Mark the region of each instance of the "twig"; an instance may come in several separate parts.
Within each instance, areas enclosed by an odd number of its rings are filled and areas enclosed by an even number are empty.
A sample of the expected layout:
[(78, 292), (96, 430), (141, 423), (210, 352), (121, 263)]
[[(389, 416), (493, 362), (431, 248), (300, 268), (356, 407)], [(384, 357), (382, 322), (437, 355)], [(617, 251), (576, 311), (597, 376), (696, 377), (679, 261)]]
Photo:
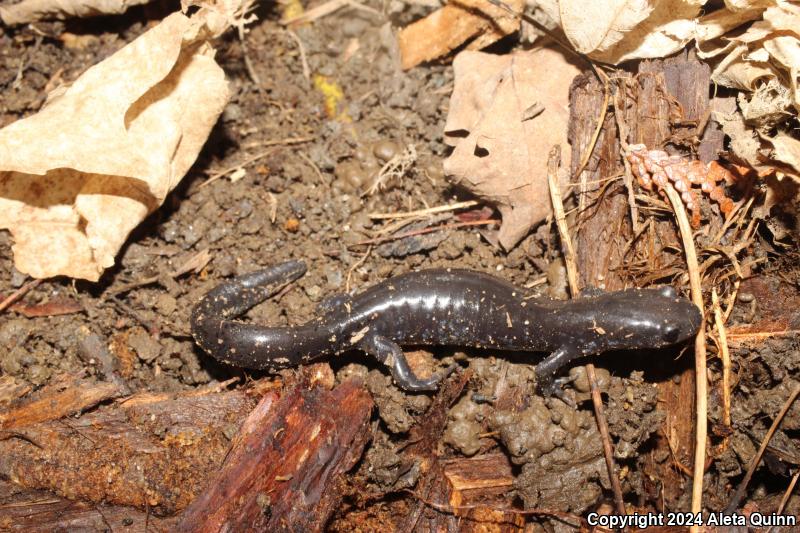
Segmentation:
[(800, 392), (800, 384), (798, 384), (791, 393), (778, 414), (764, 437), (758, 451), (752, 458), (745, 476), (740, 483), (733, 497), (724, 512), (728, 514), (732, 513), (737, 509), (751, 478), (763, 455), (772, 437), (786, 414)]
[(320, 169), (308, 155), (302, 151), (298, 151), (297, 154), (309, 164), (315, 172), (320, 180), (321, 184), (324, 184), (326, 180), (325, 179)]
[[(692, 300), (701, 312), (701, 325), (695, 340), (696, 413), (696, 436), (693, 473), (691, 512), (698, 513), (702, 511), (703, 477), (705, 466), (705, 459), (707, 432), (707, 384), (705, 326), (705, 319), (703, 315), (703, 302), (700, 275), (691, 227), (684, 205), (679, 194), (669, 182), (664, 188), (672, 206), (681, 235), (687, 266)], [(692, 526), (689, 530), (693, 533), (699, 532), (699, 526)]]
[(302, 68), (303, 76), (309, 86), (311, 82), (311, 73), (309, 65), (307, 59), (305, 48), (300, 38), (294, 31), (290, 29), (285, 29), (286, 33), (293, 39), (298, 48), (300, 56)]
[(586, 208), (587, 188), (589, 181), (583, 172), (595, 148), (606, 118), (608, 106), (610, 98), (610, 89), (608, 81), (608, 76), (604, 73), (600, 77), (601, 71), (597, 70), (596, 73), (603, 83), (604, 95), (603, 104), (597, 119), (597, 123), (589, 144), (584, 150), (582, 157), (574, 176), (575, 178), (579, 178), (580, 192), (578, 203), (578, 211), (583, 214)]
[(275, 151), (274, 146), (299, 144), (313, 141), (316, 137), (311, 136), (307, 137), (298, 137), (267, 141), (259, 144), (262, 146), (273, 147), (248, 158), (241, 162), (235, 165), (213, 174), (204, 182), (198, 186), (198, 189), (202, 188), (236, 170), (252, 163), (269, 155)]
[(746, 333), (733, 333), (728, 335), (728, 339), (743, 342), (749, 340), (757, 340), (779, 336), (800, 334), (800, 329), (788, 329), (784, 330), (779, 330), (758, 332)]
[[(778, 515), (782, 514), (785, 507), (792, 493), (800, 475), (800, 468), (793, 476), (788, 487), (787, 488), (776, 511), (777, 516)], [(767, 531), (767, 533), (771, 533), (775, 526), (773, 524)]]
[(261, 85), (260, 77), (256, 73), (251, 60), (246, 42), (245, 35), (244, 24), (237, 25), (238, 35), (242, 49), (242, 53), (246, 70), (251, 80), (255, 85), (260, 87)]
[(429, 214), (433, 214), (461, 209), (476, 206), (480, 202), (472, 200), (446, 205), (442, 205), (424, 209), (399, 213), (372, 213), (368, 214), (368, 217), (375, 220), (409, 218), (414, 218), (424, 216)]
[[(633, 173), (628, 158), (623, 156), (622, 160), (625, 168), (625, 172), (623, 178), (626, 186), (631, 217), (633, 232), (637, 233), (639, 226), (638, 207), (636, 203), (636, 197), (633, 186)], [(621, 96), (621, 90), (619, 87), (615, 95), (614, 106), (614, 114), (620, 139), (620, 145), (625, 153), (628, 149), (628, 143), (629, 129), (622, 116), (621, 104), (624, 104), (624, 97)]]
[[(570, 290), (573, 298), (578, 296), (579, 288), (575, 255), (569, 232), (558, 182), (558, 170), (561, 154), (560, 146), (556, 145), (549, 154), (547, 171), (549, 190), (554, 212), (554, 216), (562, 244)], [(587, 376), (589, 380), (592, 400), (597, 424), (602, 440), (605, 460), (618, 514), (626, 514), (622, 493), (613, 458), (613, 452), (602, 400), (598, 386), (594, 365), (590, 363), (586, 365)]]
[(35, 279), (26, 283), (16, 291), (9, 296), (0, 303), (0, 314), (21, 298), (28, 292), (37, 286), (43, 280), (39, 279)]
[(573, 298), (578, 297), (579, 285), (578, 286), (577, 268), (575, 260), (575, 253), (569, 233), (558, 181), (558, 168), (560, 164), (561, 152), (560, 146), (556, 145), (551, 149), (548, 160), (547, 178), (548, 178), (549, 191), (553, 207), (555, 220), (559, 233), (562, 244), (567, 273), (568, 282)]
[(452, 229), (456, 229), (461, 227), (487, 225), (500, 223), (500, 220), (494, 219), (486, 219), (488, 220), (468, 221), (450, 224), (445, 224), (429, 228), (425, 228), (404, 233), (371, 239), (356, 242), (352, 246), (363, 245), (368, 245), (379, 244), (385, 242), (444, 230)]
[(348, 270), (346, 278), (345, 292), (349, 293), (351, 288), (350, 284), (353, 272), (368, 258), (372, 250), (372, 246), (369, 246), (365, 253), (359, 258), (357, 262), (352, 265)]

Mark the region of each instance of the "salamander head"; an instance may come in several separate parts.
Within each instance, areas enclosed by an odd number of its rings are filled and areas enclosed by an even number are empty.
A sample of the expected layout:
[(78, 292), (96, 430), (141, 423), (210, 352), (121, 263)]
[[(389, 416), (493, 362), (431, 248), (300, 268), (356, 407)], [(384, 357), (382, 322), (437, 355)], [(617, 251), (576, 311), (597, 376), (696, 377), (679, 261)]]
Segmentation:
[(609, 293), (587, 300), (594, 300), (598, 309), (594, 315), (597, 326), (595, 330), (600, 334), (597, 341), (607, 349), (658, 348), (675, 344), (687, 340), (696, 334), (702, 322), (701, 313), (693, 303), (686, 299), (678, 296), (672, 287), (633, 289)]

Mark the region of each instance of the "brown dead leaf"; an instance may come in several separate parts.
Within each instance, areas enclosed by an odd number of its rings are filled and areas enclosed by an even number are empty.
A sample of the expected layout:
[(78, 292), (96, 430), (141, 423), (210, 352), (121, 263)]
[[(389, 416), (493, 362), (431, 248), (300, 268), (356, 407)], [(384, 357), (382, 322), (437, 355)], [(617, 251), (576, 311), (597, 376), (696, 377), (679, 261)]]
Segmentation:
[(176, 12), (128, 45), (84, 73), (67, 88), (57, 89), (38, 113), (0, 129), (0, 228), (9, 229), (14, 237), (15, 268), (36, 278), (64, 275), (96, 281), (114, 262), (117, 252), (135, 226), (161, 204), (191, 166), (230, 95), (222, 70), (213, 59), (214, 51), (206, 41), (224, 25), (224, 14), (206, 12), (202, 9), (191, 19)]
[[(503, 221), (497, 237), (502, 247), (509, 249), (518, 243), (531, 228), (543, 220), (551, 211), (546, 175), (547, 154), (554, 144), (560, 144), (563, 150), (568, 150), (566, 131), (568, 116), (568, 88), (579, 70), (557, 51), (545, 48), (503, 56), (474, 52), (461, 52), (454, 61), (455, 83), (445, 130), (445, 142), (455, 147), (443, 166), (450, 179), (495, 205), (502, 214)], [(525, 122), (526, 111), (536, 105), (544, 110)], [(564, 159), (569, 160), (568, 152)]]

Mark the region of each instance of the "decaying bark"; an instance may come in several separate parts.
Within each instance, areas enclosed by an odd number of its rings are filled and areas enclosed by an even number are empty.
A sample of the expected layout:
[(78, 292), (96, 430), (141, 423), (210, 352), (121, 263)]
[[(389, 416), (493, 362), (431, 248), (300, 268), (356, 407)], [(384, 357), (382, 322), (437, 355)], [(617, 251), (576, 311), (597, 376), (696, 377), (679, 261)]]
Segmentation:
[(51, 533), (55, 531), (73, 532), (78, 531), (84, 532), (105, 531), (132, 533), (158, 533), (172, 531), (178, 521), (175, 517), (163, 518), (152, 515), (145, 510), (141, 510), (130, 507), (78, 502), (56, 497), (49, 492), (25, 489), (11, 483), (0, 480), (0, 531), (16, 531), (28, 533)]
[(104, 401), (123, 395), (124, 386), (115, 383), (105, 382), (99, 382), (89, 379), (84, 379), (77, 375), (69, 375), (46, 386), (32, 395), (26, 396), (17, 402), (13, 402), (9, 409), (5, 411), (0, 411), (0, 430), (11, 430), (15, 428), (61, 418), (84, 411)]
[[(715, 159), (722, 146), (722, 137), (714, 124), (709, 123), (710, 105), (708, 95), (710, 69), (691, 54), (684, 53), (672, 58), (642, 62), (636, 77), (621, 71), (613, 74), (609, 110), (591, 157), (583, 172), (575, 178), (580, 184), (580, 213), (576, 238), (582, 286), (599, 286), (609, 290), (661, 281), (667, 282), (682, 271), (683, 258), (674, 223), (670, 218), (653, 219), (645, 226), (640, 215), (638, 234), (633, 231), (628, 192), (623, 181), (612, 179), (625, 173), (621, 158), (618, 122), (627, 130), (626, 143), (644, 143), (648, 148), (661, 149), (690, 157), (694, 154), (704, 160)], [(690, 355), (686, 354), (680, 362), (679, 380), (675, 380), (675, 361), (670, 361), (660, 369), (664, 377), (660, 384), (660, 404), (668, 416), (657, 443), (657, 451), (648, 457), (670, 457), (673, 459), (650, 464), (645, 468), (651, 479), (658, 479), (668, 507), (675, 508), (679, 499), (684, 496), (682, 466), (690, 467), (692, 462), (694, 423), (694, 373)], [(570, 138), (573, 146), (571, 170), (574, 175), (594, 133), (604, 97), (603, 85), (589, 74), (576, 80), (571, 91), (571, 109)], [(637, 205), (640, 212), (653, 207), (638, 200)], [(657, 197), (652, 196), (654, 205), (663, 204)], [(634, 193), (641, 192), (634, 183)]]
[[(16, 424), (13, 428), (0, 431), (0, 476), (26, 488), (49, 490), (58, 495), (73, 500), (134, 506), (159, 515), (169, 514), (186, 507), (200, 490), (210, 474), (221, 464), (229, 446), (230, 437), (257, 401), (241, 391), (195, 394), (175, 398), (164, 395), (138, 395), (109, 408), (103, 408), (76, 418), (61, 418), (25, 425)], [(63, 391), (54, 397), (71, 399), (80, 394)], [(6, 421), (25, 417), (6, 417)], [(24, 412), (24, 406), (12, 412)], [(65, 411), (52, 408), (63, 415)]]
[(302, 380), (279, 399), (265, 397), (247, 418), (221, 470), (212, 478), (205, 491), (185, 511), (178, 531), (192, 532), (241, 531), (321, 531), (343, 496), (344, 475), (359, 459), (370, 436), (369, 422), (373, 404), (371, 397), (358, 381), (348, 381), (330, 391), (318, 386), (310, 387), (308, 380)]

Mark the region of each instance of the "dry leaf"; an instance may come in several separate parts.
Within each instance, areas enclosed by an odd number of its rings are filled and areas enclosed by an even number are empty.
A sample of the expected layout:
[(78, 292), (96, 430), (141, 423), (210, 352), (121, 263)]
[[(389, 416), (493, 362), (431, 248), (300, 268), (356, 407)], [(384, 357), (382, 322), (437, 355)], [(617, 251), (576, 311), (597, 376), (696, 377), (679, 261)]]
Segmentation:
[(588, 2), (581, 0), (559, 0), (554, 13), (552, 0), (534, 3), (559, 22), (566, 36), (576, 49), (596, 60), (614, 64), (633, 59), (665, 57), (681, 49), (694, 39), (700, 44), (714, 39), (745, 23), (759, 18), (766, 4), (771, 6), (773, 1), (738, 1), (727, 9), (707, 10), (707, 0), (617, 0), (602, 2)]
[(764, 139), (774, 147), (771, 156), (774, 160), (787, 166), (783, 170), (794, 179), (800, 181), (800, 141), (783, 131), (772, 137)]
[(97, 281), (104, 269), (113, 265), (115, 255), (133, 228), (150, 212), (156, 209), (193, 163), (230, 94), (222, 70), (213, 59), (214, 51), (201, 36), (219, 30), (223, 14), (201, 10), (192, 20), (179, 13), (173, 14), (121, 50), (88, 70), (69, 87), (55, 91), (38, 114), (15, 122), (0, 131), (0, 228), (8, 228), (14, 237), (15, 268), (36, 278), (62, 275)]
[(103, 15), (112, 15), (124, 13), (129, 7), (147, 3), (151, 0), (23, 0), (22, 2), (12, 5), (0, 6), (0, 21), (9, 26), (23, 24), (46, 19), (65, 19), (75, 17), (89, 17)]
[[(497, 239), (504, 248), (509, 249), (519, 242), (531, 228), (542, 221), (551, 211), (546, 175), (547, 155), (553, 145), (560, 144), (565, 151), (564, 160), (569, 161), (567, 131), (569, 86), (579, 70), (556, 51), (546, 48), (503, 56), (474, 52), (461, 52), (454, 61), (455, 83), (445, 130), (445, 141), (455, 149), (443, 165), (450, 179), (497, 206), (504, 218)], [(526, 111), (535, 104), (544, 110), (533, 118), (526, 120)]]
[[(714, 82), (724, 86), (751, 91), (755, 90), (764, 82), (774, 81), (788, 92), (791, 104), (796, 112), (800, 109), (800, 91), (798, 84), (800, 69), (800, 6), (778, 1), (778, 6), (767, 8), (763, 13), (763, 19), (754, 23), (740, 35), (727, 39), (733, 45), (720, 47), (725, 50), (725, 56), (715, 67), (711, 77)], [(717, 55), (716, 51), (702, 53), (701, 57), (708, 57), (712, 54)]]

